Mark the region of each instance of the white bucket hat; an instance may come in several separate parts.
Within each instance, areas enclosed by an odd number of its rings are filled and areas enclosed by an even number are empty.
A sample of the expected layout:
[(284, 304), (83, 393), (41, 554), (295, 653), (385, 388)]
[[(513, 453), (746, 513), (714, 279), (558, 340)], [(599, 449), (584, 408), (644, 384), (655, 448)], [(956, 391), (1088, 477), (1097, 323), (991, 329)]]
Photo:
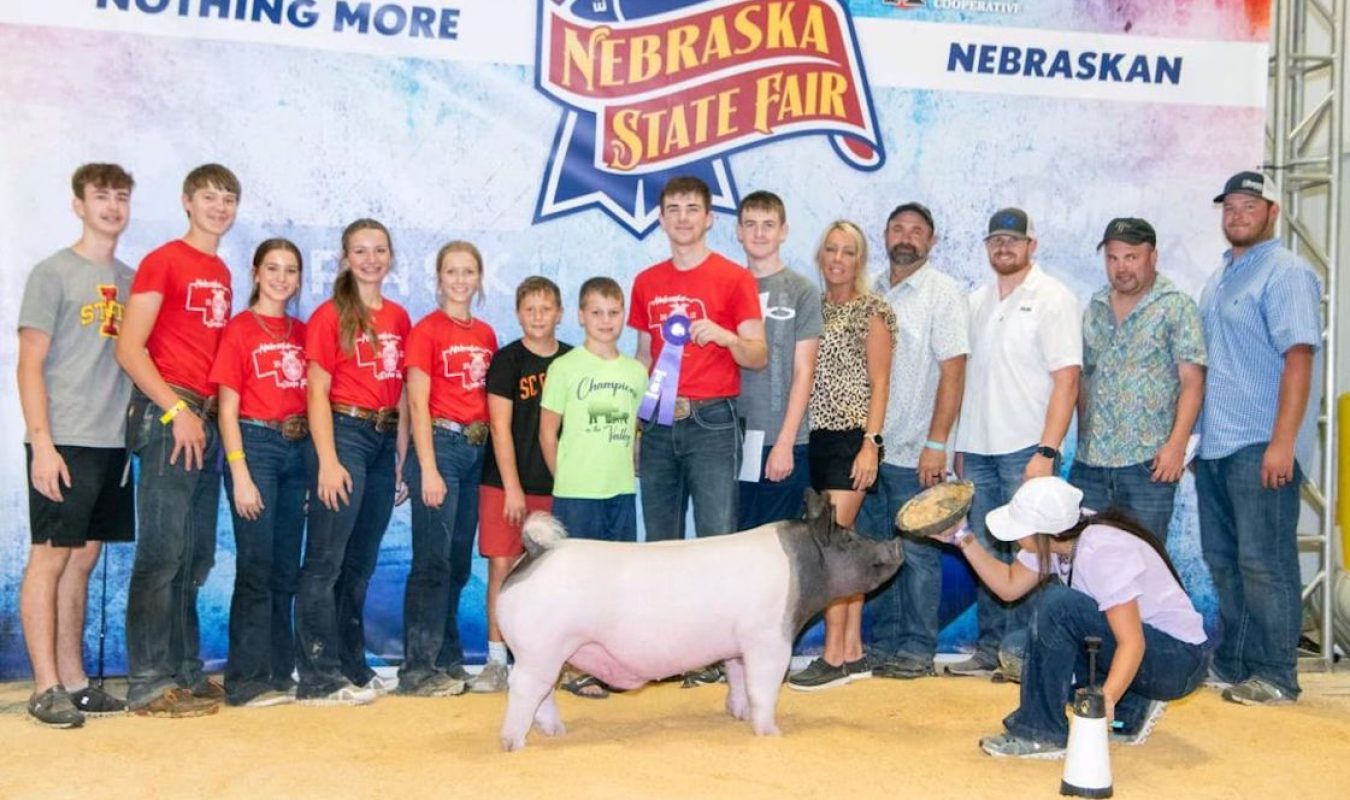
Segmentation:
[(1009, 503), (993, 510), (986, 517), (986, 528), (994, 538), (1008, 543), (1038, 533), (1057, 534), (1069, 529), (1079, 522), (1081, 514), (1080, 509), (1083, 493), (1059, 477), (1050, 476), (1030, 479), (1019, 488)]

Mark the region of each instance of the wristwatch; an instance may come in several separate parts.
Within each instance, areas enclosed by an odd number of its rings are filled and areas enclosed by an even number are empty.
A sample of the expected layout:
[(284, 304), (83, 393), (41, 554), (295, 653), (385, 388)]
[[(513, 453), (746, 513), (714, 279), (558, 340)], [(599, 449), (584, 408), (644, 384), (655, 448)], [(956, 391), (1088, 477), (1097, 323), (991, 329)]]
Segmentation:
[(869, 442), (879, 448), (883, 447), (884, 440), (881, 433), (864, 433), (864, 440)]
[(1036, 448), (1036, 454), (1040, 455), (1048, 459), (1053, 460), (1057, 459), (1060, 455), (1059, 451), (1052, 447), (1041, 445)]

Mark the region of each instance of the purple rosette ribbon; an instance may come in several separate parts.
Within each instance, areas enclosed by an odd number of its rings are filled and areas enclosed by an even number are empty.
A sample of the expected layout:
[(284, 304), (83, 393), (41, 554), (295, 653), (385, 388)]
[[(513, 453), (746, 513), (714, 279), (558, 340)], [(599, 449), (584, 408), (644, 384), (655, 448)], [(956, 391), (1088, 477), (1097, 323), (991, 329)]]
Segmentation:
[(664, 343), (659, 358), (650, 375), (648, 387), (639, 408), (639, 419), (649, 421), (655, 412), (659, 425), (673, 425), (675, 407), (684, 345), (689, 341), (690, 318), (676, 314), (668, 317), (661, 326), (661, 335)]

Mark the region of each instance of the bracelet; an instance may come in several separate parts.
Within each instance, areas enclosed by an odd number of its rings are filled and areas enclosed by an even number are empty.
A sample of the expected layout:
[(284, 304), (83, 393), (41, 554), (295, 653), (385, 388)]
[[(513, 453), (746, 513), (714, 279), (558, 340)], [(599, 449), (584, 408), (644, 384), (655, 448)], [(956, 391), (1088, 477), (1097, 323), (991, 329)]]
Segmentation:
[(964, 550), (966, 542), (973, 540), (974, 536), (970, 529), (963, 526), (953, 536), (952, 544), (959, 549)]
[(233, 463), (245, 459), (245, 453), (241, 450), (235, 450), (226, 454), (225, 459), (227, 463)]
[(947, 444), (930, 439), (925, 441), (924, 445), (926, 449), (929, 449), (938, 452), (945, 452)]
[(162, 425), (167, 425), (183, 411), (188, 408), (186, 401), (180, 399), (172, 406), (159, 418)]

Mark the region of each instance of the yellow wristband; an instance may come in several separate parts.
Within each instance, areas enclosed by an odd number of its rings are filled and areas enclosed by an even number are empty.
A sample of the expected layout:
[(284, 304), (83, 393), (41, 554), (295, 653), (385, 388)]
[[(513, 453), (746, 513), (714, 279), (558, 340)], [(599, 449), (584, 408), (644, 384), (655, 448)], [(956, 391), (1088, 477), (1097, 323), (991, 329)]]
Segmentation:
[(228, 463), (232, 463), (244, 459), (246, 454), (241, 450), (237, 450), (227, 453), (225, 458)]
[(180, 398), (177, 403), (170, 407), (160, 418), (161, 424), (168, 425), (180, 413), (187, 408), (187, 403)]

